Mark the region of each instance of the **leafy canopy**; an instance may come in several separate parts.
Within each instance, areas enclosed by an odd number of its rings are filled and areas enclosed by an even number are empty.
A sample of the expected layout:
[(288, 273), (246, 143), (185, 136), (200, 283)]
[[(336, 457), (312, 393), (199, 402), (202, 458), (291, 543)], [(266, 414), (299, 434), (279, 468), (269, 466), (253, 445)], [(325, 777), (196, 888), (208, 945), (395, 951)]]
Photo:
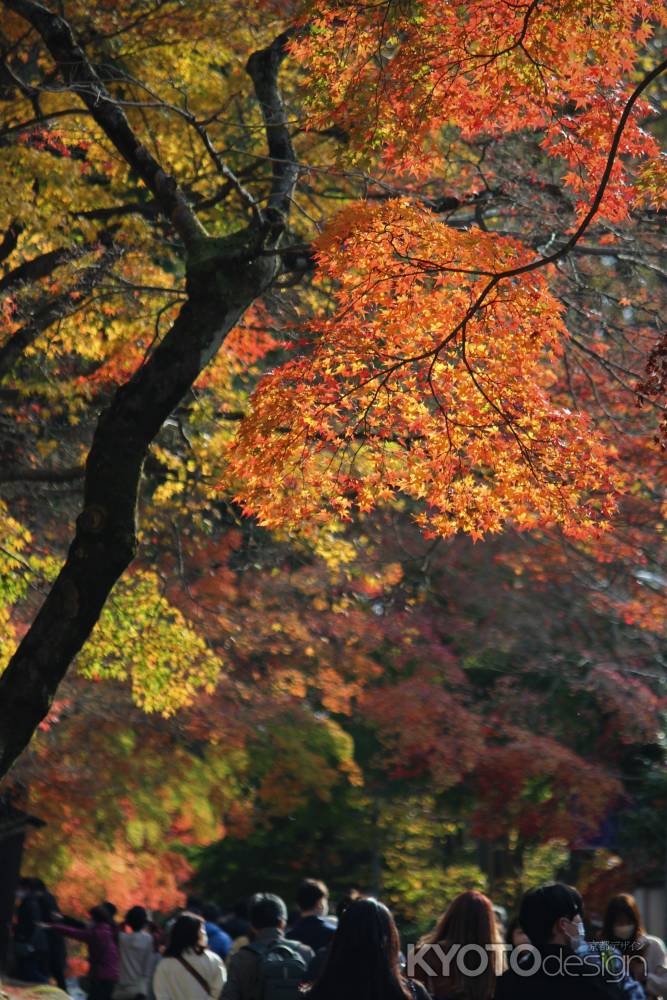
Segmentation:
[[(664, 14), (655, 4), (594, 2), (441, 4), (318, 4), (303, 13), (303, 33), (293, 47), (309, 80), (310, 127), (338, 128), (347, 139), (341, 162), (382, 170), (388, 185), (412, 186), (412, 197), (346, 206), (317, 240), (320, 281), (334, 299), (329, 315), (308, 325), (296, 357), (264, 380), (231, 451), (231, 468), (246, 508), (269, 526), (348, 516), (353, 509), (366, 511), (396, 495), (422, 501), (418, 519), (427, 531), (446, 536), (463, 529), (477, 538), (513, 522), (521, 528), (559, 525), (574, 537), (591, 537), (606, 525), (614, 504), (613, 450), (586, 420), (554, 397), (556, 357), (568, 335), (552, 284), (558, 259), (574, 247), (597, 214), (610, 223), (624, 222), (649, 173), (663, 169), (655, 140), (639, 124), (648, 107), (639, 96), (664, 67), (657, 67), (636, 86), (629, 80), (643, 47)], [(439, 174), (449, 174), (457, 143), (492, 139), (511, 132), (528, 147), (537, 133), (540, 151), (553, 165), (571, 205), (572, 228), (558, 237), (553, 248), (534, 248), (517, 233), (443, 225), (435, 200), (425, 194)], [(533, 164), (530, 155), (515, 165), (524, 184), (535, 183)], [(458, 177), (457, 198), (465, 197), (466, 169)]]

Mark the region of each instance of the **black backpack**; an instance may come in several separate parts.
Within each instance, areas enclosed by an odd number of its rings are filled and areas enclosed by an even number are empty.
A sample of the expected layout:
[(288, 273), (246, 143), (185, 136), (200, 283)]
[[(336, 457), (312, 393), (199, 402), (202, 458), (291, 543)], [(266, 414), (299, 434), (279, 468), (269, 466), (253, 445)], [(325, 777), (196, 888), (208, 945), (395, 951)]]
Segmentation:
[(258, 1000), (298, 1000), (300, 993), (299, 987), (306, 978), (308, 963), (295, 943), (279, 937), (265, 944), (255, 942), (244, 947), (259, 956), (259, 993)]

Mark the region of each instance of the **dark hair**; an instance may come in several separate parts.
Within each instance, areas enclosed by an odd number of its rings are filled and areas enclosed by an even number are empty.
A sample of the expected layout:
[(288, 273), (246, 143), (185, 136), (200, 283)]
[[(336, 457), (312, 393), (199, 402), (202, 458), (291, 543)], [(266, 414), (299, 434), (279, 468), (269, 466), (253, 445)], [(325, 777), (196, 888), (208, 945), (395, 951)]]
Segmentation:
[[(477, 945), (482, 947), (499, 944), (500, 940), (496, 917), (491, 900), (481, 892), (469, 890), (460, 894), (453, 900), (437, 922), (433, 930), (422, 938), (419, 945)], [(496, 962), (492, 960), (477, 974), (467, 975), (455, 966), (451, 968), (448, 988), (454, 995), (477, 1000), (487, 1000), (494, 995), (496, 976), (502, 972), (497, 951)]]
[(147, 913), (145, 908), (141, 906), (133, 906), (127, 913), (125, 917), (125, 923), (134, 931), (140, 931), (147, 925)]
[(355, 888), (350, 888), (338, 902), (336, 906), (336, 915), (339, 919), (344, 911), (353, 900), (364, 898), (364, 894)]
[(192, 949), (199, 954), (203, 953), (204, 949), (200, 943), (200, 935), (203, 925), (203, 919), (197, 914), (190, 912), (183, 912), (175, 921), (171, 929), (167, 946), (164, 953), (164, 957), (173, 957), (178, 958), (185, 950)]
[(513, 937), (515, 930), (523, 930), (518, 916), (514, 916), (507, 925), (505, 932), (505, 943), (514, 948)]
[(285, 903), (279, 896), (268, 893), (258, 893), (253, 896), (250, 902), (250, 922), (252, 927), (257, 930), (279, 927), (280, 923), (287, 920), (287, 909)]
[(203, 902), (199, 897), (189, 894), (186, 900), (187, 912), (201, 915), (202, 913)]
[(102, 905), (109, 913), (112, 919), (115, 918), (118, 911), (117, 907), (112, 902), (108, 901), (103, 901)]
[(323, 899), (328, 897), (328, 890), (326, 886), (322, 881), (311, 879), (304, 879), (300, 885), (296, 894), (296, 901), (299, 907), (303, 911), (307, 911), (312, 910)]
[(105, 904), (101, 904), (93, 907), (89, 910), (89, 914), (94, 923), (105, 923), (110, 926), (114, 926), (113, 916), (112, 915)]
[(219, 906), (213, 902), (205, 902), (202, 906), (202, 915), (207, 922), (214, 923), (216, 922), (220, 914)]
[(645, 933), (641, 915), (636, 901), (631, 894), (619, 894), (610, 899), (605, 912), (602, 934), (602, 938), (607, 941), (614, 941), (618, 938), (613, 929), (614, 925), (619, 922), (619, 918), (626, 919), (635, 926), (635, 934), (631, 940), (634, 941)]
[(533, 945), (539, 949), (544, 948), (552, 938), (554, 924), (562, 917), (572, 921), (577, 914), (583, 918), (583, 899), (575, 888), (562, 883), (550, 883), (543, 886), (529, 890), (522, 899), (519, 915), (519, 923)]
[(399, 962), (400, 944), (395, 922), (388, 908), (374, 898), (364, 898), (350, 901), (342, 913), (330, 947), (330, 951), (321, 974), (308, 994), (308, 1000), (368, 1000), (411, 1000), (412, 994), (401, 976)]

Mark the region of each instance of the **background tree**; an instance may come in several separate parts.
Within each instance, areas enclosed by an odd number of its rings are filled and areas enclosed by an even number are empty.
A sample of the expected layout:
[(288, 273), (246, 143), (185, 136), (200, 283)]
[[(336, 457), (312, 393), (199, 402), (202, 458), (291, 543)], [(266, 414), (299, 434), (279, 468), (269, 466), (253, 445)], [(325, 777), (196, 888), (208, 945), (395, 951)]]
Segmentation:
[[(362, 510), (397, 493), (428, 502), (421, 523), (438, 533), (496, 531), (510, 520), (526, 528), (559, 523), (570, 536), (586, 537), (607, 523), (618, 481), (607, 446), (580, 406), (574, 412), (559, 402), (550, 371), (564, 335), (562, 308), (544, 273), (577, 248), (600, 212), (613, 225), (622, 225), (632, 198), (657, 200), (662, 167), (653, 140), (637, 123), (642, 95), (665, 67), (657, 64), (629, 89), (621, 83), (650, 39), (655, 8), (601, 3), (592, 11), (570, 3), (557, 10), (484, 3), (471, 14), (451, 11), (444, 20), (430, 3), (417, 18), (407, 9), (319, 8), (295, 49), (314, 79), (306, 111), (312, 149), (324, 138), (343, 139), (353, 163), (366, 148), (384, 177), (374, 193), (407, 195), (409, 199), (351, 205), (330, 223), (318, 243), (320, 269), (338, 305), (332, 317), (310, 325), (314, 346), (266, 380), (232, 450), (231, 473), (244, 476), (243, 494), (268, 524), (300, 520), (314, 508), (345, 517), (355, 501)], [(134, 292), (171, 290), (179, 306), (159, 305), (159, 317), (173, 316), (172, 331), (138, 345), (148, 353), (100, 418), (87, 461), (83, 510), (66, 564), (2, 679), (4, 768), (11, 763), (44, 713), (61, 678), (95, 623), (109, 591), (135, 554), (135, 511), (140, 475), (149, 446), (247, 308), (275, 283), (283, 259), (308, 268), (308, 255), (284, 238), (298, 170), (276, 78), (288, 42), (285, 34), (246, 61), (264, 117), (272, 177), (268, 194), (250, 193), (220, 150), (221, 139), (245, 153), (255, 126), (240, 116), (231, 128), (219, 107), (203, 109), (210, 93), (205, 84), (230, 75), (213, 43), (218, 4), (197, 18), (199, 6), (101, 10), (97, 23), (73, 4), (68, 21), (31, 0), (7, 0), (6, 97), (11, 109), (4, 136), (22, 168), (35, 152), (77, 163), (67, 171), (79, 233), (10, 269), (4, 281), (22, 287), (27, 276), (60, 277), (55, 265), (92, 260), (61, 290), (30, 286), (29, 303), (9, 298), (5, 367), (10, 372), (40, 334), (90, 293), (117, 255), (140, 254), (152, 269), (186, 274), (185, 286), (134, 281)], [(548, 169), (558, 163), (558, 223), (543, 253), (512, 223), (509, 236), (490, 230), (484, 214), (476, 231), (444, 224), (426, 190), (443, 167), (457, 187), (456, 204), (475, 200), (470, 165), (453, 174), (471, 142), (497, 142), (501, 131), (536, 142)], [(26, 170), (17, 169), (4, 245), (8, 257), (44, 235), (43, 221), (26, 233)], [(204, 224), (228, 194), (240, 198), (247, 220), (209, 238)], [(233, 9), (228, 46), (232, 59), (272, 17), (267, 10), (248, 20)], [(158, 70), (143, 41), (168, 37), (171, 64)], [(104, 186), (121, 188), (123, 204), (83, 207)], [(147, 220), (152, 235), (121, 232), (126, 216)], [(74, 143), (63, 138), (62, 118), (87, 137)], [(196, 19), (195, 46), (184, 51), (183, 36)], [(36, 199), (48, 210), (50, 191), (37, 187)], [(205, 71), (194, 88), (189, 85), (195, 69)], [(180, 244), (180, 254), (167, 245), (172, 233)], [(71, 92), (84, 107), (65, 106)], [(240, 130), (247, 147), (233, 145)], [(330, 167), (330, 145), (320, 165)]]
[[(58, 843), (35, 842), (32, 862), (80, 899), (132, 866), (142, 877), (126, 887), (168, 906), (196, 867), (201, 883), (223, 893), (211, 872), (221, 861), (242, 871), (247, 850), (278, 842), (286, 865), (300, 857), (383, 890), (406, 919), (417, 920), (426, 902), (464, 880), (512, 898), (521, 882), (594, 839), (613, 813), (620, 855), (660, 782), (660, 696), (664, 694), (664, 465), (661, 450), (660, 308), (664, 165), (657, 153), (663, 83), (657, 6), (620, 3), (476, 4), (474, 11), (440, 4), (241, 8), (231, 2), (68, 4), (57, 15), (36, 3), (8, 0), (2, 39), (3, 158), (0, 530), (0, 654), (9, 665), (0, 680), (0, 739), (5, 769), (44, 716), (44, 729), (15, 772)], [(658, 835), (645, 824), (630, 879), (655, 869)], [(107, 797), (89, 767), (91, 749), (108, 779)], [(53, 703), (56, 686), (97, 620), (97, 625)], [(203, 856), (199, 847), (223, 834), (222, 846)], [(53, 771), (66, 758), (65, 785)]]
[[(336, 891), (355, 883), (386, 895), (406, 922), (424, 923), (436, 901), (460, 885), (481, 885), (511, 906), (522, 885), (549, 875), (613, 826), (589, 878), (606, 870), (608, 858), (626, 859), (624, 882), (652, 877), (661, 857), (655, 795), (662, 771), (660, 682), (651, 634), (586, 608), (580, 594), (549, 578), (528, 585), (486, 544), (448, 543), (431, 552), (429, 572), (410, 577), (411, 563), (426, 547), (413, 526), (391, 520), (365, 523), (384, 551), (344, 571), (284, 545), (254, 551), (266, 566), (255, 570), (244, 561), (241, 532), (227, 552), (195, 549), (177, 579), (182, 603), (204, 631), (213, 656), (225, 650), (226, 671), (216, 688), (167, 720), (130, 709), (128, 681), (114, 679), (127, 660), (121, 645), (98, 644), (97, 684), (80, 678), (66, 682), (67, 696), (16, 771), (28, 787), (31, 807), (49, 821), (48, 832), (33, 841), (28, 858), (32, 870), (47, 871), (71, 901), (90, 902), (105, 884), (125, 898), (140, 892), (167, 906), (180, 900), (180, 887), (188, 880), (227, 903), (264, 884), (291, 897), (303, 867), (326, 872)], [(119, 887), (111, 867), (138, 873)], [(635, 834), (646, 809), (652, 818), (637, 840)], [(511, 540), (502, 535), (497, 548), (512, 551)]]

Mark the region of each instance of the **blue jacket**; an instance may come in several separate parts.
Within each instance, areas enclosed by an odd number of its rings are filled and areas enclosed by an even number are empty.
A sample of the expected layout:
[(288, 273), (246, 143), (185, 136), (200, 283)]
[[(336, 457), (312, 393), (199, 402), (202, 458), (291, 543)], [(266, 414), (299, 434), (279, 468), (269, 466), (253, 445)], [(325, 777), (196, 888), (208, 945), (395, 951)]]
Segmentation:
[(229, 935), (216, 924), (209, 922), (205, 922), (205, 928), (208, 939), (208, 948), (224, 960), (232, 947), (232, 941)]

